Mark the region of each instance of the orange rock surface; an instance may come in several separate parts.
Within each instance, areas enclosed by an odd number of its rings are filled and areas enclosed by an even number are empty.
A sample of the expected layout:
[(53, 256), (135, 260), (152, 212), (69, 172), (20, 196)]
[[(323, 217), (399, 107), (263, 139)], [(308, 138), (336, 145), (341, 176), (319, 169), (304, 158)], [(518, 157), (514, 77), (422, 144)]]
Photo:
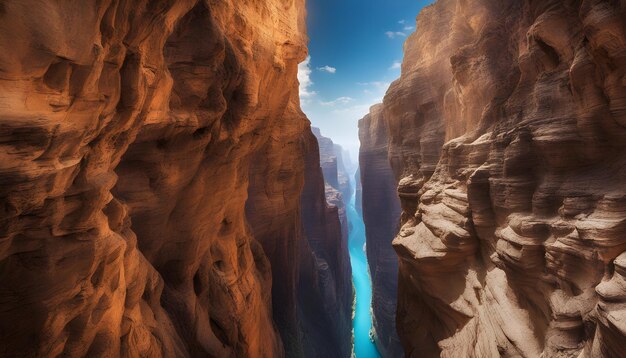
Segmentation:
[[(302, 264), (299, 255), (312, 255), (303, 233), (300, 196), (304, 184), (305, 156), (313, 140), (306, 117), (298, 110), (296, 67), (306, 56), (304, 0), (239, 1), (235, 0), (158, 0), (49, 1), (9, 0), (0, 3), (0, 246), (0, 356), (147, 356), (279, 357), (305, 343), (286, 341), (282, 326), (300, 306), (294, 298)], [(351, 301), (334, 300), (336, 312), (349, 310)], [(341, 250), (341, 241), (328, 241), (328, 248), (334, 255)], [(339, 339), (334, 331), (314, 327), (324, 337)], [(327, 302), (324, 296), (310, 299), (308, 303), (322, 305)], [(317, 205), (326, 205), (321, 186)], [(320, 341), (315, 339), (308, 349), (315, 353)], [(293, 333), (299, 338), (304, 334), (299, 327)]]

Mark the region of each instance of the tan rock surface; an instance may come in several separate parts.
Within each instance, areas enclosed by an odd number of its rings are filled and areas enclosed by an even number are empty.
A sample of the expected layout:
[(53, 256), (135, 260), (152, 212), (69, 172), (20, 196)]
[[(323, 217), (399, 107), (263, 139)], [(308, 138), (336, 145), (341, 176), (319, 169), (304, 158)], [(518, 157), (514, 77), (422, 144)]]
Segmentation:
[(626, 348), (626, 336), (622, 258), (626, 249), (626, 120), (626, 7), (623, 2), (596, 0), (576, 1), (440, 0), (420, 13), (416, 31), (406, 42), (401, 78), (392, 84), (384, 100), (384, 117), (389, 134), (389, 157), (396, 176), (403, 211), (402, 228), (393, 244), (400, 258), (398, 332), (408, 357), (483, 357), (620, 357)]
[[(305, 156), (291, 151), (312, 136), (307, 121), (297, 110), (297, 64), (306, 57), (304, 0), (237, 1), (233, 0), (158, 0), (49, 1), (11, 0), (0, 2), (0, 280), (0, 356), (148, 356), (283, 357), (283, 343), (274, 322), (272, 308), (272, 276), (292, 280), (300, 273), (294, 246), (303, 241), (299, 202), (304, 179)], [(251, 204), (270, 209), (276, 216), (259, 226), (264, 216), (244, 211), (249, 196)], [(258, 181), (259, 153), (269, 170), (264, 181)], [(341, 249), (341, 241), (327, 243), (336, 253)], [(273, 289), (277, 292), (293, 287), (282, 282)], [(281, 250), (289, 253), (290, 262), (281, 261)], [(271, 267), (285, 268), (278, 276)]]

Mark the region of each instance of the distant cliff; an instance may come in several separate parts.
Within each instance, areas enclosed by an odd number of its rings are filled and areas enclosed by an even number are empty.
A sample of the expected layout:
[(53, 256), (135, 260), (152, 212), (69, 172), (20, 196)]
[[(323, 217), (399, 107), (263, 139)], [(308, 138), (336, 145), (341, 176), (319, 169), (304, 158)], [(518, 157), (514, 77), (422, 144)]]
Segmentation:
[(332, 139), (323, 136), (319, 128), (312, 127), (312, 130), (319, 144), (320, 162), (322, 168), (325, 184), (326, 199), (328, 203), (338, 209), (341, 222), (343, 240), (347, 243), (349, 231), (349, 225), (347, 217), (347, 206), (353, 193), (343, 156), (343, 150), (341, 146), (333, 143)]
[[(382, 115), (388, 134), (388, 155), (398, 186), (402, 209), (402, 228), (393, 243), (400, 259), (397, 324), (399, 335), (407, 356), (414, 357), (539, 357), (622, 357), (626, 340), (626, 283), (626, 84), (626, 4), (614, 1), (440, 0), (419, 14), (416, 31), (406, 42), (401, 78), (392, 84), (384, 99)], [(361, 167), (364, 186), (369, 179)]]

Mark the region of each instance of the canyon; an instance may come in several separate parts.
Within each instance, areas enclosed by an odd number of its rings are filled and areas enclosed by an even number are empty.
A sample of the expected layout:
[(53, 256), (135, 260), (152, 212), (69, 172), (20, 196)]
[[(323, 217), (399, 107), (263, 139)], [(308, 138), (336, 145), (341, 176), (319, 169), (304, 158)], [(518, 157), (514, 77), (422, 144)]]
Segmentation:
[[(415, 31), (406, 38), (400, 76), (359, 123), (360, 150), (358, 171), (347, 152), (313, 126), (301, 108), (298, 71), (308, 55), (305, 0), (120, 0), (70, 1), (0, 0), (0, 189), (0, 357), (372, 357), (623, 357), (626, 339), (626, 2), (618, 0), (438, 0), (417, 15)], [(342, 97), (325, 105), (349, 104), (354, 99)], [(334, 75), (335, 67), (316, 68)]]
[(317, 142), (299, 105), (297, 68), (307, 55), (304, 0), (235, 1), (231, 0), (159, 0), (49, 1), (11, 0), (0, 3), (0, 150), (0, 356), (245, 357), (317, 356), (347, 357), (350, 353), (352, 291), (349, 266), (337, 209), (327, 204)]
[[(382, 102), (361, 121), (361, 173), (363, 188), (363, 210), (368, 232), (368, 246), (389, 239), (390, 217), (383, 216), (392, 200), (388, 185), (396, 188), (402, 210), (399, 230), (392, 244), (399, 257), (397, 320), (398, 334), (407, 357), (623, 357), (626, 338), (626, 263), (626, 4), (622, 1), (584, 0), (522, 0), (439, 0), (419, 13), (416, 30), (405, 43), (401, 77), (391, 84)], [(382, 303), (375, 318), (380, 328), (392, 321)], [(389, 183), (384, 155), (388, 160), (395, 180)], [(380, 189), (366, 191), (367, 185), (385, 185)], [(370, 235), (370, 226), (382, 232)]]

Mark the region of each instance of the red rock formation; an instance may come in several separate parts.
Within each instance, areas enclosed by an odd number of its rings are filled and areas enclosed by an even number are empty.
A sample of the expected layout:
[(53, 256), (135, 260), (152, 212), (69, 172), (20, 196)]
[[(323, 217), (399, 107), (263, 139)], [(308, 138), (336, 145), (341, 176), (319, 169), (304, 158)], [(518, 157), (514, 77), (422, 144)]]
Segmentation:
[[(296, 261), (302, 239), (299, 199), (303, 184), (305, 151), (292, 151), (305, 145), (311, 135), (306, 119), (297, 109), (297, 65), (306, 55), (304, 0), (235, 1), (159, 0), (50, 1), (8, 0), (0, 3), (0, 196), (0, 356), (198, 356), (277, 357), (285, 354), (272, 314), (272, 278), (290, 280), (273, 286), (277, 297), (294, 286), (294, 279), (309, 267)], [(260, 210), (244, 212), (249, 194), (251, 207), (272, 210), (268, 221)], [(328, 242), (329, 253), (340, 253), (341, 241)], [(266, 177), (259, 181), (259, 161), (265, 160)], [(276, 314), (288, 315), (292, 307)]]
[(398, 331), (408, 357), (441, 356), (447, 357), (542, 356), (617, 357), (626, 349), (624, 262), (626, 246), (626, 116), (626, 7), (623, 2), (600, 0), (524, 0), (440, 0), (419, 14), (416, 32), (407, 39), (401, 79), (393, 83), (384, 100), (384, 116), (390, 135), (389, 154), (399, 185), (404, 224), (393, 244), (400, 257)]
[(372, 300), (373, 322), (376, 333), (376, 344), (383, 357), (401, 357), (403, 353), (396, 331), (396, 325), (395, 321), (398, 284), (398, 259), (392, 247), (391, 243), (398, 230), (401, 210), (396, 190), (397, 183), (388, 161), (388, 140), (387, 131), (383, 118), (383, 105), (376, 105), (371, 108), (369, 114), (359, 121), (359, 137), (361, 142), (359, 164), (362, 189), (362, 209), (366, 232), (366, 249), (372, 284)]

